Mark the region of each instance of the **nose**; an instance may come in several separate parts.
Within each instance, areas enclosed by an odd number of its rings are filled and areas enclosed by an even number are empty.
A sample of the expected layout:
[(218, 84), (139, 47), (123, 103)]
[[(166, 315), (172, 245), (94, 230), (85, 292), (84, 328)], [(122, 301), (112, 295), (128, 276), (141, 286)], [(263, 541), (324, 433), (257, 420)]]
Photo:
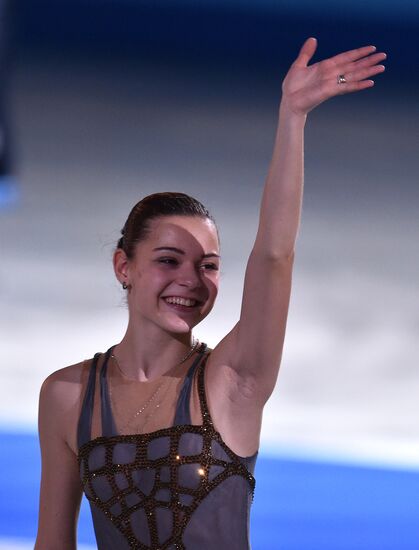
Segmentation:
[(199, 270), (194, 266), (190, 266), (184, 265), (182, 269), (178, 274), (177, 282), (181, 286), (189, 288), (196, 288), (202, 285), (201, 276)]

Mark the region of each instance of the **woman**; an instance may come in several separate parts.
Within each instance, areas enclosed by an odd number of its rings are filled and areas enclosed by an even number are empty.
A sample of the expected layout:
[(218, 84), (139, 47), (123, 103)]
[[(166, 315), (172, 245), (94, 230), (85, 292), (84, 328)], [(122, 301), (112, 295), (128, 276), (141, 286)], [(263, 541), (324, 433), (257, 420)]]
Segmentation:
[(281, 359), (290, 293), (294, 251), (301, 211), (303, 183), (303, 132), (308, 112), (330, 97), (372, 87), (371, 77), (383, 71), (384, 54), (369, 45), (308, 66), (318, 44), (314, 38), (307, 39), (284, 80), (275, 145), (262, 200), (258, 230), (246, 272), (240, 321), (212, 351), (193, 339), (192, 330), (212, 310), (219, 285), (219, 242), (215, 223), (201, 203), (179, 192), (149, 195), (132, 209), (114, 255), (114, 270), (118, 280), (127, 293), (129, 316), (128, 328), (122, 341), (94, 359), (56, 371), (45, 380), (40, 395), (39, 425), (42, 454), (42, 472), (39, 525), (35, 550), (73, 550), (76, 546), (76, 523), (83, 490), (90, 502), (99, 549), (240, 549), (248, 548), (248, 517), (254, 484), (253, 471), (258, 449), (263, 407), (274, 389)]

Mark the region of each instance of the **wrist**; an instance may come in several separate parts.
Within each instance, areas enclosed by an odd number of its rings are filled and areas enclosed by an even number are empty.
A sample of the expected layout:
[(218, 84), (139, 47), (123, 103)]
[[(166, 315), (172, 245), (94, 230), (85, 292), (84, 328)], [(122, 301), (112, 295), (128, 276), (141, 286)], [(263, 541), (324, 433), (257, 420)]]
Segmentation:
[(284, 96), (281, 100), (279, 110), (279, 119), (288, 125), (295, 126), (304, 126), (307, 118), (307, 113), (299, 112), (293, 109)]

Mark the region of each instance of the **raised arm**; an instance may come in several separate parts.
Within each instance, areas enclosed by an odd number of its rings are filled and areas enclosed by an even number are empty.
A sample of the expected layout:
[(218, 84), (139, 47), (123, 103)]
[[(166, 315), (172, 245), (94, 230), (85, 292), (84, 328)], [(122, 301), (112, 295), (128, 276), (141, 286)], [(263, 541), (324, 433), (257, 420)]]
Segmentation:
[[(243, 414), (243, 406), (260, 412), (275, 386), (281, 359), (289, 304), (294, 253), (300, 220), (303, 191), (303, 143), (304, 129), (308, 112), (327, 99), (337, 95), (361, 90), (371, 87), (375, 83), (369, 78), (385, 70), (379, 63), (387, 56), (383, 53), (375, 53), (375, 47), (368, 46), (346, 52), (320, 62), (308, 65), (317, 47), (317, 41), (310, 37), (305, 43), (283, 82), (278, 124), (273, 153), (262, 197), (258, 229), (254, 245), (247, 265), (240, 319), (237, 325), (214, 350), (214, 362), (219, 368), (209, 369), (208, 378), (214, 409), (224, 408), (216, 395), (215, 387), (219, 388), (223, 377), (229, 380), (226, 385), (229, 389), (228, 400), (236, 412), (227, 411), (224, 404), (225, 417)], [(223, 422), (220, 414), (219, 423)]]
[(304, 128), (308, 112), (327, 99), (337, 95), (363, 90), (374, 85), (370, 77), (383, 71), (385, 66), (377, 64), (386, 57), (384, 53), (375, 53), (375, 47), (369, 46), (349, 51), (309, 66), (310, 61), (317, 47), (317, 41), (310, 37), (304, 44), (296, 60), (291, 67), (283, 83), (278, 125), (272, 159), (263, 193), (258, 230), (255, 242), (247, 267), (241, 315), (237, 335), (235, 368), (256, 379), (263, 400), (270, 396), (276, 381), (283, 345), (291, 285), (291, 275), (295, 246), (300, 220), (303, 191), (303, 140)]

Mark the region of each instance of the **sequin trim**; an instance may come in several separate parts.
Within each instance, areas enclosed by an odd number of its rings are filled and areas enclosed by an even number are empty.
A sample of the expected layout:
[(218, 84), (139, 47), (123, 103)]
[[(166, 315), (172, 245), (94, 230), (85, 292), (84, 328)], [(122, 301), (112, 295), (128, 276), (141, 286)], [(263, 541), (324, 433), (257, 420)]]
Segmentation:
[[(198, 367), (198, 391), (203, 425), (182, 425), (174, 426), (146, 434), (120, 435), (109, 437), (98, 437), (82, 445), (79, 450), (78, 460), (83, 488), (88, 500), (103, 512), (106, 516), (123, 535), (132, 550), (181, 550), (186, 549), (181, 539), (193, 513), (208, 494), (230, 476), (242, 476), (248, 483), (253, 499), (255, 480), (241, 460), (223, 441), (220, 434), (215, 430), (207, 405), (204, 383), (204, 370), (208, 354)], [(202, 451), (198, 454), (183, 456), (179, 455), (179, 441), (185, 433), (202, 435)], [(199, 465), (200, 482), (196, 489), (179, 485), (179, 467), (188, 464)], [(172, 514), (172, 533), (165, 541), (159, 541), (156, 512), (157, 508), (170, 510)], [(131, 516), (138, 510), (143, 510), (147, 521), (150, 545), (138, 540), (131, 523)], [(114, 448), (121, 443), (135, 444), (135, 458), (131, 462), (122, 464), (114, 463)], [(161, 437), (169, 438), (169, 453), (165, 456), (152, 460), (147, 455), (150, 442)], [(154, 483), (151, 491), (143, 492), (135, 482), (133, 473), (155, 471)], [(102, 446), (105, 450), (104, 465), (93, 471), (89, 468), (89, 458), (94, 450)], [(95, 487), (96, 478), (104, 478), (111, 489), (113, 495), (106, 499), (100, 498)], [(227, 460), (222, 460), (213, 456), (212, 447), (215, 440), (226, 455)], [(166, 502), (157, 497), (160, 490), (170, 491), (170, 501)], [(128, 486), (122, 489), (117, 485), (117, 474), (124, 476)], [(209, 476), (210, 469), (216, 465), (219, 472), (212, 480)], [(126, 500), (129, 494), (139, 499), (137, 503), (129, 505)], [(181, 502), (183, 495), (189, 495), (191, 503), (187, 505)], [(169, 470), (168, 479), (162, 479), (162, 467)]]

